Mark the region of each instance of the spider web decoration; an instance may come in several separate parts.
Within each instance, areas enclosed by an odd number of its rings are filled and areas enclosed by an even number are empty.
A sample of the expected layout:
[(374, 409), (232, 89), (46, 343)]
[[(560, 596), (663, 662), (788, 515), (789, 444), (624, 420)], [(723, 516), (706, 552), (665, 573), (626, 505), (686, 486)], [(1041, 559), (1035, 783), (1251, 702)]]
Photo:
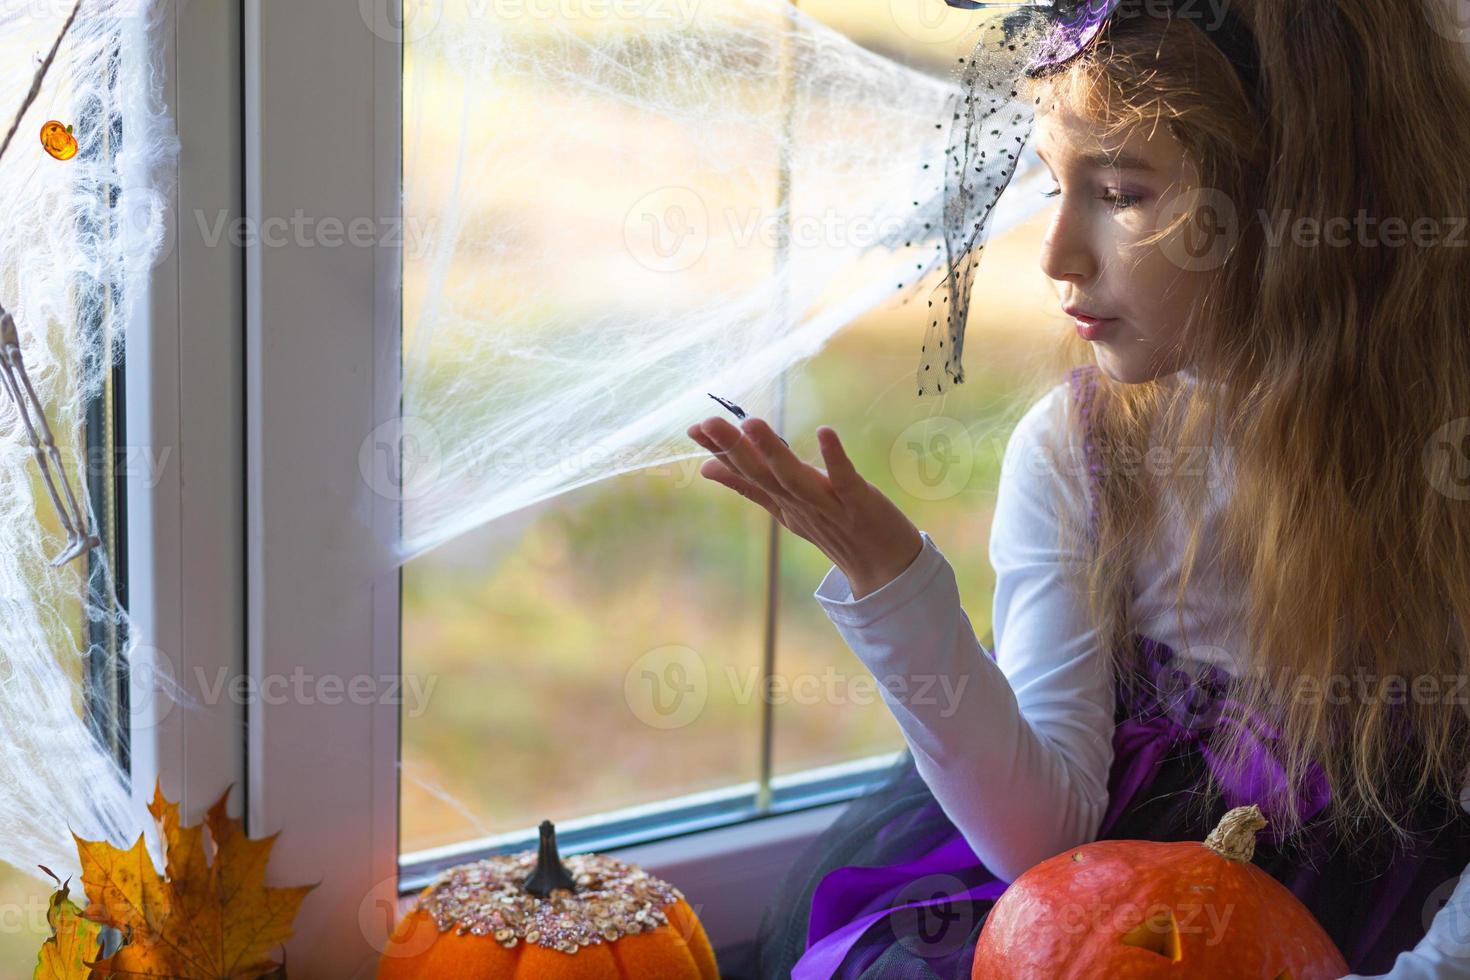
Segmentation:
[(631, 11), (612, 28), (571, 18), (506, 19), (448, 0), (434, 25), (409, 38), (405, 87), (405, 361), (400, 424), (406, 465), (400, 481), (368, 488), (402, 500), (401, 538), (382, 542), (385, 563), (401, 563), (490, 522), (594, 482), (699, 456), (684, 430), (710, 413), (710, 391), (755, 416), (779, 420), (781, 379), (816, 354), (846, 325), (897, 296), (911, 306), (921, 394), (960, 379), (964, 322), (982, 238), (1023, 222), (1047, 203), (1039, 193), (1000, 196), (1010, 183), (1044, 178), (1044, 168), (1021, 153), (1032, 114), (1015, 96), (1020, 70), (1041, 40), (1041, 11), (975, 12), (960, 42), (973, 55), (928, 74), (867, 50), (784, 0), (723, 0), (689, 5), (672, 18)]
[[(144, 311), (152, 270), (165, 253), (166, 201), (178, 144), (163, 103), (158, 55), (168, 49), (164, 33), (171, 4), (146, 0), (67, 0), (61, 3), (6, 4), (0, 12), (0, 123), (7, 127), (18, 110), (13, 136), (0, 159), (0, 370), (7, 395), (0, 395), (0, 702), (5, 743), (0, 755), (0, 860), (44, 882), (39, 864), (76, 878), (81, 866), (68, 827), (88, 838), (126, 846), (152, 823), (142, 802), (132, 800), (128, 773), (113, 752), (132, 726), (146, 726), (152, 691), (144, 680), (154, 663), (153, 648), (136, 636), (118, 596), (108, 555), (88, 529), (100, 527), (82, 476), (97, 465), (83, 438), (90, 406), (104, 389)], [(48, 119), (71, 122), (78, 152), (64, 162), (47, 154), (38, 137)], [(132, 714), (119, 717), (111, 697), (83, 680), (89, 675), (126, 678), (133, 670)], [(161, 861), (161, 843), (150, 833), (149, 850)], [(128, 637), (119, 651), (109, 638)]]

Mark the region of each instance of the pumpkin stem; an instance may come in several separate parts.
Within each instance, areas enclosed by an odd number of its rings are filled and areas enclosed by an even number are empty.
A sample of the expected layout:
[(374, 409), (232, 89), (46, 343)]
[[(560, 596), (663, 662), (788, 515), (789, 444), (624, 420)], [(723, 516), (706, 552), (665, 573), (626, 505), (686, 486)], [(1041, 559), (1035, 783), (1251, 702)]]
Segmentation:
[(540, 840), (537, 867), (522, 885), (523, 889), (539, 898), (546, 899), (553, 889), (566, 889), (576, 893), (577, 883), (560, 859), (556, 843), (554, 825), (550, 820), (543, 820), (540, 826)]
[(1257, 831), (1266, 826), (1268, 822), (1257, 805), (1251, 805), (1233, 808), (1224, 815), (1218, 825), (1206, 838), (1204, 845), (1227, 859), (1248, 863), (1253, 859)]

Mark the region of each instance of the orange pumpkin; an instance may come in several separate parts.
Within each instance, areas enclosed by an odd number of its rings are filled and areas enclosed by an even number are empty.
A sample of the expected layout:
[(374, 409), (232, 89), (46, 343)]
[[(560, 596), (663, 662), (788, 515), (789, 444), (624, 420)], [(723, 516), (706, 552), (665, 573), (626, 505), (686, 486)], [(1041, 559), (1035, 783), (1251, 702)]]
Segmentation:
[(59, 160), (68, 160), (75, 156), (78, 150), (78, 144), (73, 132), (73, 127), (52, 119), (44, 124), (40, 132), (40, 140), (47, 153)]
[(539, 851), (499, 856), (453, 868), (418, 895), (412, 910), (397, 924), (379, 962), (378, 980), (493, 980), (534, 977), (538, 980), (601, 980), (605, 978), (658, 978), (662, 980), (720, 980), (714, 953), (697, 916), (677, 889), (629, 864), (606, 855), (571, 855), (564, 864), (557, 853), (553, 823), (543, 820)]
[(992, 907), (978, 941), (972, 969), (972, 980), (1056, 980), (1103, 977), (1130, 980), (1149, 978), (1258, 978), (1268, 980), (1335, 980), (1350, 972), (1340, 952), (1309, 911), (1287, 888), (1252, 863), (1256, 832), (1267, 823), (1255, 805), (1230, 809), (1204, 843), (1100, 840), (1041, 862), (1014, 881)]

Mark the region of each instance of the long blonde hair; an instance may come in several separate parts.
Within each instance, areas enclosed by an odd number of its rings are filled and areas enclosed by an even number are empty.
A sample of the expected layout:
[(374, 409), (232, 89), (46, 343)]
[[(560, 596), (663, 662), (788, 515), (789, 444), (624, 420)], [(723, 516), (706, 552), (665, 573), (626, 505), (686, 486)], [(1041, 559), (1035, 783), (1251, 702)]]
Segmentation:
[[(1103, 464), (1095, 541), (1080, 582), (1120, 683), (1131, 675), (1133, 566), (1160, 537), (1161, 494), (1176, 493), (1190, 530), (1176, 599), (1182, 607), (1200, 554), (1207, 485), (1195, 472), (1113, 464), (1146, 457), (1150, 446), (1208, 446), (1221, 438), (1233, 471), (1215, 560), (1248, 587), (1247, 650), (1231, 651), (1242, 668), (1230, 696), (1280, 722), (1288, 780), (1300, 787), (1315, 759), (1329, 778), (1336, 829), (1361, 839), (1377, 829), (1407, 843), (1409, 814), (1437, 796), (1454, 807), (1470, 766), (1470, 659), (1463, 639), (1470, 614), (1470, 482), (1460, 478), (1461, 443), (1470, 448), (1470, 247), (1451, 238), (1470, 209), (1470, 64), (1436, 0), (1388, 0), (1253, 0), (1232, 5), (1258, 40), (1264, 101), (1255, 105), (1226, 58), (1185, 18), (1130, 17), (1064, 74), (1032, 84), (1032, 95), (1064, 105), (1115, 133), (1163, 125), (1180, 142), (1216, 203), (1222, 194), (1240, 218), (1230, 249), (1181, 334), (1197, 383), (1118, 384), (1100, 375), (1093, 425)], [(1328, 221), (1359, 215), (1434, 222), (1437, 244), (1318, 244), (1290, 235), (1272, 242), (1260, 217)], [(1063, 365), (1091, 364), (1089, 346), (1070, 336), (1060, 355)], [(1226, 743), (1231, 726), (1216, 726), (1214, 748), (1238, 764), (1246, 746)], [(1288, 805), (1285, 832), (1300, 830), (1300, 814)], [(1401, 703), (1395, 705), (1391, 676), (1407, 679)], [(1070, 521), (1068, 539), (1080, 546), (1087, 530)], [(1210, 777), (1200, 798), (1212, 800), (1221, 787)]]

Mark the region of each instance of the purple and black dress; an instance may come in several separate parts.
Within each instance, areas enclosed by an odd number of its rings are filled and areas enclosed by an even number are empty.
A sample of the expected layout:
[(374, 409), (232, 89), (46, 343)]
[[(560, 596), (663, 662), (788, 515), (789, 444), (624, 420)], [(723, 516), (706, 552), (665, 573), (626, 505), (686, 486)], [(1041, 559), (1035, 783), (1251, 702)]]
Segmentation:
[[(1408, 851), (1336, 839), (1323, 813), (1331, 793), (1319, 770), (1305, 787), (1283, 787), (1269, 724), (1252, 723), (1246, 733), (1253, 741), (1252, 764), (1246, 772), (1217, 771), (1225, 796), (1204, 808), (1199, 790), (1207, 768), (1216, 765), (1204, 738), (1218, 724), (1241, 724), (1225, 692), (1228, 678), (1211, 665), (1183, 665), (1168, 646), (1137, 635), (1136, 684), (1127, 695), (1119, 685), (1108, 806), (1098, 838), (1201, 842), (1230, 807), (1258, 802), (1270, 823), (1258, 836), (1254, 863), (1283, 883), (1305, 904), (1341, 950), (1354, 974), (1389, 972), (1398, 954), (1417, 945), (1452, 885), (1470, 862), (1470, 814), (1452, 805), (1415, 815), (1417, 841)], [(795, 980), (969, 980), (976, 942), (989, 910), (1008, 885), (983, 866), (919, 775), (910, 752), (905, 751), (878, 789), (856, 799), (794, 864), (763, 916), (754, 969), (762, 980), (791, 977)], [(1271, 835), (1271, 793), (1294, 793), (1305, 823), (1301, 832), (1283, 841)], [(1071, 372), (1071, 391), (1085, 421), (1095, 389), (1095, 366)], [(1090, 461), (1096, 462), (1090, 438), (1085, 441)]]

